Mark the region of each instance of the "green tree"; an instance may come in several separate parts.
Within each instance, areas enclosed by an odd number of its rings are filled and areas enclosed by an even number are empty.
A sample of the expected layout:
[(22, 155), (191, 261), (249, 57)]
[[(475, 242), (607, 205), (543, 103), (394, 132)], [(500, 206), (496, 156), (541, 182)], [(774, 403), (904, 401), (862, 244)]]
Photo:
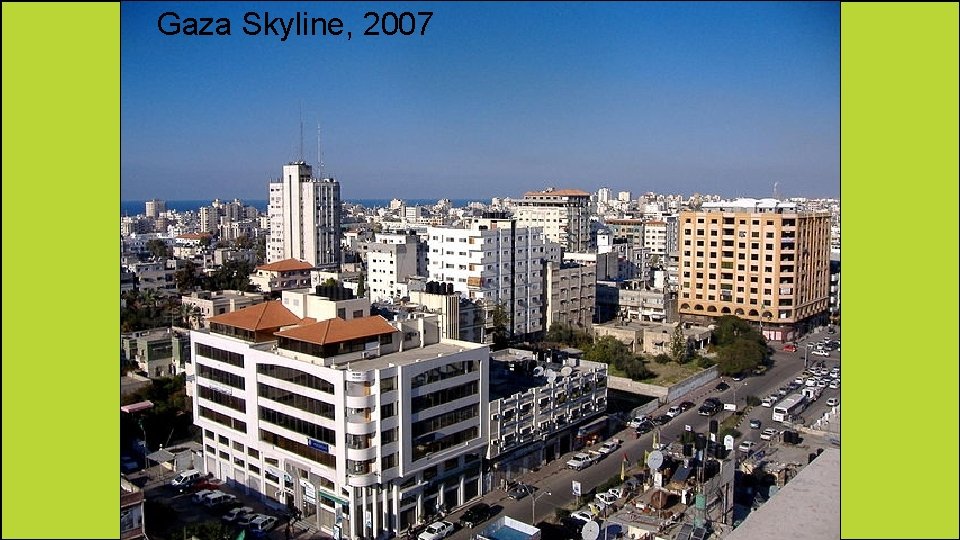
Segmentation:
[(204, 235), (199, 239), (199, 244), (203, 247), (209, 247), (212, 245), (213, 241), (213, 237), (210, 235)]
[(264, 262), (266, 257), (266, 236), (258, 236), (255, 241), (255, 250), (257, 263), (260, 264)]
[(558, 323), (553, 323), (544, 338), (544, 341), (563, 344), (567, 345), (571, 347), (583, 349), (591, 344), (593, 341), (592, 337), (586, 332), (575, 328), (569, 325)]
[(326, 287), (334, 287), (338, 285), (338, 281), (335, 278), (331, 277), (326, 279), (321, 282), (321, 286)]
[(165, 241), (160, 239), (152, 239), (147, 242), (147, 249), (152, 256), (157, 259), (169, 257), (171, 255), (170, 250)]
[(688, 346), (686, 337), (683, 333), (681, 325), (677, 324), (676, 328), (671, 340), (670, 350), (672, 359), (679, 364), (681, 364), (685, 362), (687, 358)]
[(626, 345), (610, 335), (598, 337), (596, 340), (584, 353), (583, 358), (589, 361), (609, 364), (619, 368), (627, 357), (633, 357)]
[(254, 271), (255, 267), (250, 263), (246, 261), (236, 260), (228, 260), (218, 270), (212, 274), (204, 287), (208, 290), (237, 290), (246, 291), (253, 290), (249, 282), (249, 275)]
[(235, 239), (234, 244), (237, 249), (249, 249), (253, 247), (253, 242), (248, 236), (244, 235), (240, 235)]
[(763, 363), (765, 358), (766, 352), (765, 346), (755, 341), (745, 340), (739, 340), (720, 348), (717, 354), (717, 363), (720, 369), (720, 373), (724, 375), (731, 375), (748, 371), (754, 369)]
[(357, 297), (361, 298), (365, 297), (366, 292), (365, 285), (365, 273), (361, 272), (358, 279), (357, 292)]
[(174, 275), (176, 287), (181, 291), (192, 290), (201, 284), (201, 281), (198, 276), (197, 273), (198, 266), (191, 260), (187, 260), (181, 268), (176, 271)]
[(509, 340), (509, 336), (507, 327), (509, 323), (508, 315), (504, 306), (502, 303), (498, 303), (490, 312), (490, 322), (492, 326), (493, 340), (495, 349), (500, 349), (505, 348)]
[(671, 357), (665, 353), (660, 353), (654, 357), (654, 361), (655, 361), (660, 364), (666, 364), (670, 362), (671, 361)]

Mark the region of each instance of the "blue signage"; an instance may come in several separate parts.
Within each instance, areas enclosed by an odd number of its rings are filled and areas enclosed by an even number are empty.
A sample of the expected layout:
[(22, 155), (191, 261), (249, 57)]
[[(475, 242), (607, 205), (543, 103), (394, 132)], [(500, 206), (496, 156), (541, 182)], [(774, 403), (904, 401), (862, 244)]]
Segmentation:
[(312, 438), (308, 438), (308, 443), (309, 447), (325, 452), (329, 453), (329, 448), (328, 444)]

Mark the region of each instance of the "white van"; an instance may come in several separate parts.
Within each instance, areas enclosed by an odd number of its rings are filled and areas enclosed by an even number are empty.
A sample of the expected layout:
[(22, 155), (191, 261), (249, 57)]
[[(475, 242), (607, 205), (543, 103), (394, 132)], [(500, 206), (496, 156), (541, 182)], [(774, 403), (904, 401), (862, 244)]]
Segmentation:
[(171, 480), (171, 485), (176, 488), (182, 488), (188, 486), (202, 477), (202, 473), (198, 470), (194, 469), (190, 469), (180, 472), (175, 478)]

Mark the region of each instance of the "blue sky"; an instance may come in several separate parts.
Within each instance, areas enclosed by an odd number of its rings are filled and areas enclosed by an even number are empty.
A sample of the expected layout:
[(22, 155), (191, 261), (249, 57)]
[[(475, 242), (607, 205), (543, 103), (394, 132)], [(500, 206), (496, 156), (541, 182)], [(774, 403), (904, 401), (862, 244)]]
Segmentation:
[[(122, 3), (121, 16), (121, 199), (267, 198), (267, 182), (279, 175), (282, 164), (300, 157), (300, 106), (304, 122), (304, 159), (317, 162), (316, 122), (320, 121), (326, 169), (340, 180), (344, 198), (467, 198), (484, 200), (550, 186), (595, 190), (602, 186), (635, 192), (716, 193), (727, 196), (771, 196), (774, 181), (784, 196), (839, 196), (839, 4), (835, 3), (355, 3)], [(277, 36), (245, 35), (243, 16), (249, 10), (289, 18), (301, 10), (320, 17), (340, 17), (353, 37), (291, 36), (283, 43)], [(366, 12), (434, 11), (425, 35), (363, 36)], [(157, 18), (167, 10), (182, 17), (228, 17), (231, 21), (231, 36), (165, 36), (158, 31)]]

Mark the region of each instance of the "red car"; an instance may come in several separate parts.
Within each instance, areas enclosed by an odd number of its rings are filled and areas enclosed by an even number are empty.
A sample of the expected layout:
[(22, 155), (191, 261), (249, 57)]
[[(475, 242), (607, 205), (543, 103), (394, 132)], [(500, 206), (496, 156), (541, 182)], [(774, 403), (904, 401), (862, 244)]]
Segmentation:
[(222, 487), (219, 479), (206, 478), (202, 478), (189, 486), (185, 490), (186, 492), (193, 493), (207, 489), (208, 490), (218, 490)]
[(783, 346), (783, 351), (788, 352), (796, 352), (797, 348), (795, 344), (791, 343), (788, 343)]

